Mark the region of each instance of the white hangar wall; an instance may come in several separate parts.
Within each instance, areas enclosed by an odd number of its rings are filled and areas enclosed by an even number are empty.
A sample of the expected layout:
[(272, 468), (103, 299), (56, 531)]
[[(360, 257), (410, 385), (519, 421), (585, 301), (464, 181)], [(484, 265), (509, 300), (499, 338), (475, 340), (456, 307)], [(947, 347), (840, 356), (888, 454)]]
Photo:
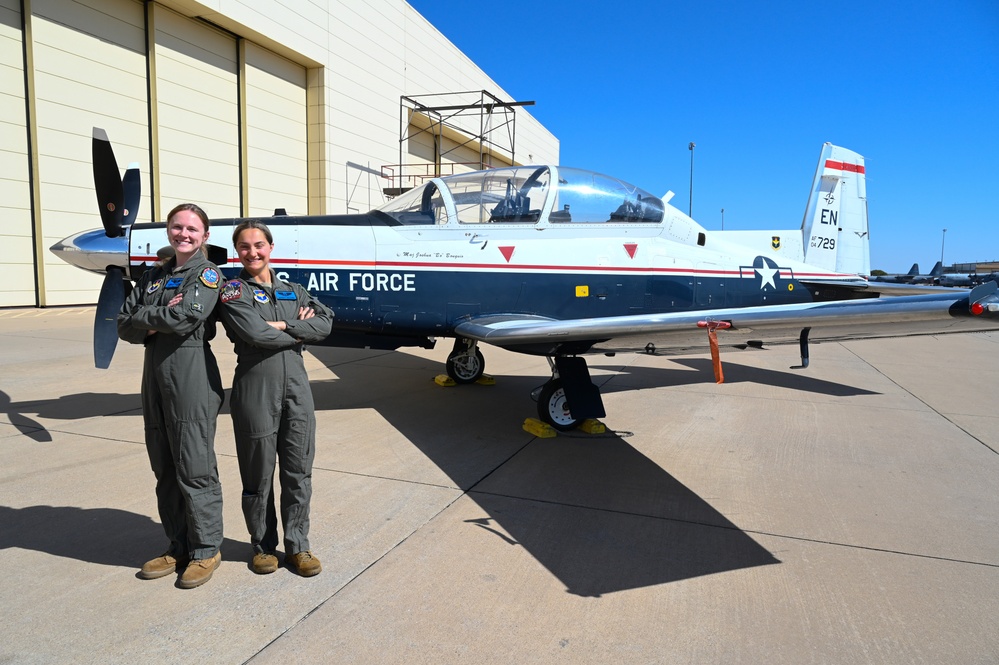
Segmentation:
[[(349, 163), (382, 172), (382, 166), (434, 160), (433, 140), (426, 134), (399, 143), (408, 131), (409, 116), (400, 112), (400, 97), (464, 91), (485, 91), (511, 102), (507, 94), (403, 0), (216, 0), (210, 3), (181, 0), (0, 0), (0, 240), (7, 250), (0, 259), (0, 306), (64, 305), (96, 302), (102, 278), (65, 265), (47, 249), (67, 235), (99, 227), (90, 154), (92, 127), (106, 129), (121, 167), (139, 162), (143, 190), (138, 221), (160, 221), (174, 204), (188, 200), (201, 204), (212, 217), (268, 216), (278, 207), (292, 214), (332, 214), (365, 210), (384, 201), (387, 181)], [(558, 162), (557, 139), (522, 108), (516, 110), (515, 162)], [(479, 117), (457, 119), (441, 139), (444, 151), (479, 134)], [(436, 156), (441, 163), (478, 160), (479, 148), (474, 140), (468, 147)], [(499, 165), (513, 160), (500, 149), (483, 161)]]
[(35, 286), (33, 236), (29, 171), (30, 167), (26, 130), (25, 85), (20, 6), (19, 0), (0, 0), (0, 244), (4, 249), (0, 263), (0, 306), (35, 304)]

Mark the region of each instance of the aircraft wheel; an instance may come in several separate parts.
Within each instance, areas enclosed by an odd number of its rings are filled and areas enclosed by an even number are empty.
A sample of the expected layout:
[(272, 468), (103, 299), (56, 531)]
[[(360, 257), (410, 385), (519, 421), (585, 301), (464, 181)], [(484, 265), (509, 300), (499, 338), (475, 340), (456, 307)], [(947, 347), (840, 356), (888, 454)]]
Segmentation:
[(485, 362), (482, 353), (476, 348), (473, 353), (465, 352), (452, 352), (448, 357), (446, 364), (446, 371), (449, 377), (458, 384), (468, 384), (473, 383), (481, 377), (484, 371)]
[(569, 431), (577, 427), (580, 421), (570, 414), (563, 387), (560, 379), (551, 379), (541, 389), (538, 399), (538, 411), (540, 419), (559, 431)]

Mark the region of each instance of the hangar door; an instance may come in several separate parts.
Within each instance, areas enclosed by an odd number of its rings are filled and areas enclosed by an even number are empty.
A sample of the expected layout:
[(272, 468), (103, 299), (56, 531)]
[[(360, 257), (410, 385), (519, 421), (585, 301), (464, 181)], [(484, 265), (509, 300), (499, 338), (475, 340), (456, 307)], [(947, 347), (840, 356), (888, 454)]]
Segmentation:
[[(32, 18), (38, 166), (39, 210), (43, 264), (39, 268), (45, 305), (58, 305), (94, 301), (103, 277), (75, 269), (46, 250), (51, 245), (69, 235), (100, 226), (91, 165), (91, 127), (106, 128), (122, 169), (131, 161), (139, 161), (144, 173), (149, 163), (142, 163), (149, 153), (148, 135), (144, 12), (142, 3), (134, 0), (32, 0)], [(144, 174), (139, 220), (149, 220), (148, 173)]]
[(30, 208), (28, 149), (25, 130), (25, 107), (20, 0), (0, 0), (0, 207), (0, 245), (5, 249), (0, 261), (0, 281), (4, 286), (0, 293), (0, 307), (28, 305), (35, 305), (34, 260)]
[(238, 49), (236, 38), (200, 21), (186, 18), (154, 2), (150, 7), (153, 12), (151, 29), (155, 30), (155, 96), (158, 125), (158, 200), (157, 221), (165, 221), (166, 214), (178, 203), (191, 202), (199, 204), (211, 218), (236, 217), (240, 215), (240, 174)]
[(245, 94), (248, 216), (271, 216), (276, 208), (284, 208), (289, 215), (308, 215), (308, 150), (306, 93), (307, 89), (306, 69), (250, 42), (245, 42)]

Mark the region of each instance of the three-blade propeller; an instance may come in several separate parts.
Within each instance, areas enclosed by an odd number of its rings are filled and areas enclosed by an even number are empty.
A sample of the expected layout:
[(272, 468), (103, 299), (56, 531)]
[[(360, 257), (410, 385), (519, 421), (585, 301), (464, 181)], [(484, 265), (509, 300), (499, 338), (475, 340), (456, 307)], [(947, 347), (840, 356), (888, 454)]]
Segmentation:
[[(94, 181), (101, 217), (106, 235), (111, 238), (122, 237), (135, 219), (141, 194), (138, 164), (130, 165), (123, 179), (105, 130), (95, 127), (93, 131), (92, 148)], [(95, 366), (102, 369), (108, 369), (117, 344), (117, 316), (131, 287), (123, 269), (117, 266), (107, 266), (95, 316), (94, 329), (94, 352)]]

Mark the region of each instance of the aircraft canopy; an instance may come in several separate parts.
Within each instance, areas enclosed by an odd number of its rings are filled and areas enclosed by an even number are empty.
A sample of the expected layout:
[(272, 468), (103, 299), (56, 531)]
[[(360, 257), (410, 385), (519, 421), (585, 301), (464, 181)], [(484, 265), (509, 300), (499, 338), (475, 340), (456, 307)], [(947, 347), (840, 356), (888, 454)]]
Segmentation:
[(594, 172), (572, 168), (548, 166), (522, 166), (479, 171), (434, 179), (376, 208), (403, 224), (445, 224), (454, 219), (460, 224), (501, 223), (658, 223), (663, 219), (664, 205), (661, 199), (629, 183)]

